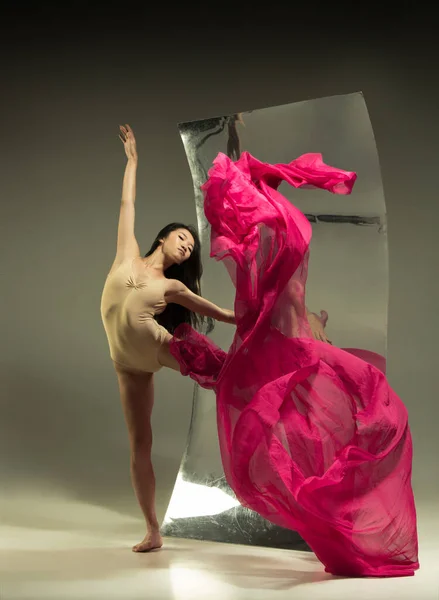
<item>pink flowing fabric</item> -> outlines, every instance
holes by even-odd
[[[180,326],[171,344],[171,352],[179,362],[182,373],[216,392],[219,443],[226,479],[242,504],[277,525],[298,531],[330,573],[342,576],[411,576],[419,566],[415,505],[411,485],[412,445],[406,408],[385,379],[385,363],[379,355],[355,349],[345,350],[313,340],[306,316],[305,293],[311,227],[306,217],[276,190],[283,179],[294,187],[314,186],[338,194],[350,194],[357,174],[325,165],[320,154],[305,154],[289,164],[266,165],[245,152],[236,163],[219,153],[204,185],[205,213],[211,227],[211,256],[224,261],[236,289],[235,309],[237,326],[233,344],[227,353],[187,325]]]

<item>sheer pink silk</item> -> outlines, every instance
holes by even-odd
[[[236,163],[219,153],[203,187],[205,195],[205,214],[211,226],[211,256],[224,261],[236,289],[235,309],[237,326],[233,344],[227,353],[188,326],[180,326],[171,344],[171,351],[181,366],[181,371],[205,387],[216,390],[219,443],[226,479],[242,503],[275,524],[298,531],[331,574],[350,576],[411,576],[418,567],[416,515],[411,483],[412,445],[406,408],[385,380],[385,359],[371,352],[353,349],[345,350],[313,340],[306,316],[305,293],[311,227],[306,217],[276,190],[283,179],[295,187],[312,186],[339,194],[350,194],[357,174],[325,165],[320,154],[306,154],[287,165],[268,165],[245,153]]]

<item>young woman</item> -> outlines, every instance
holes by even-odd
[[[178,223],[172,223],[160,231],[146,256],[142,257],[134,232],[137,158],[136,142],[131,127],[120,127],[120,136],[128,159],[124,178],[118,230],[116,255],[103,290],[101,306],[101,313],[118,379],[122,403],[129,433],[131,449],[131,471],[134,488],[146,521],[147,533],[142,542],[134,547],[133,551],[147,551],[162,546],[155,509],[155,480],[151,457],[152,436],[151,415],[154,400],[153,374],[165,366],[179,371],[179,365],[169,352],[169,345],[174,329],[181,323],[197,324],[201,319],[196,315],[234,324],[234,311],[220,308],[199,295],[201,271],[199,238],[194,228]]]
[[[146,521],[146,537],[132,549],[137,553],[160,548],[162,544],[155,508],[155,478],[151,458],[152,439],[151,416],[154,401],[153,374],[163,366],[180,371],[180,365],[170,352],[170,345],[175,329],[182,324],[197,326],[206,318],[231,323],[235,322],[234,312],[217,306],[200,296],[200,280],[202,273],[199,237],[193,227],[179,223],[171,223],[160,231],[146,256],[142,257],[134,232],[135,218],[136,179],[138,158],[134,134],[130,126],[120,126],[120,136],[128,159],[124,177],[118,230],[116,255],[104,287],[101,304],[101,314],[118,380],[121,398],[129,434],[131,450],[131,471],[134,490]],[[313,338],[328,342],[325,334],[326,314],[318,315],[308,312]]]

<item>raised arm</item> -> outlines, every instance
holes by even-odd
[[[120,126],[120,132],[119,136],[124,145],[127,161],[123,182],[121,203],[118,228],[116,257],[115,262],[120,263],[126,258],[135,257],[140,255],[140,250],[134,233],[135,219],[136,179],[138,158],[134,134],[130,126]]]
[[[235,324],[235,316],[233,310],[223,309],[202,297],[192,292],[182,283],[176,280],[169,280],[165,294],[165,302],[179,304],[191,311],[216,320],[231,324]]]

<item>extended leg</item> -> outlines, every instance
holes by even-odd
[[[149,551],[161,547],[163,542],[159,532],[159,527],[155,510],[155,477],[151,458],[152,442],[151,416],[154,398],[153,377],[152,373],[132,373],[116,368],[121,398],[129,434],[131,449],[131,473],[133,485],[138,501],[145,518],[147,530],[146,536],[142,542],[133,547],[133,551],[138,552]]]

